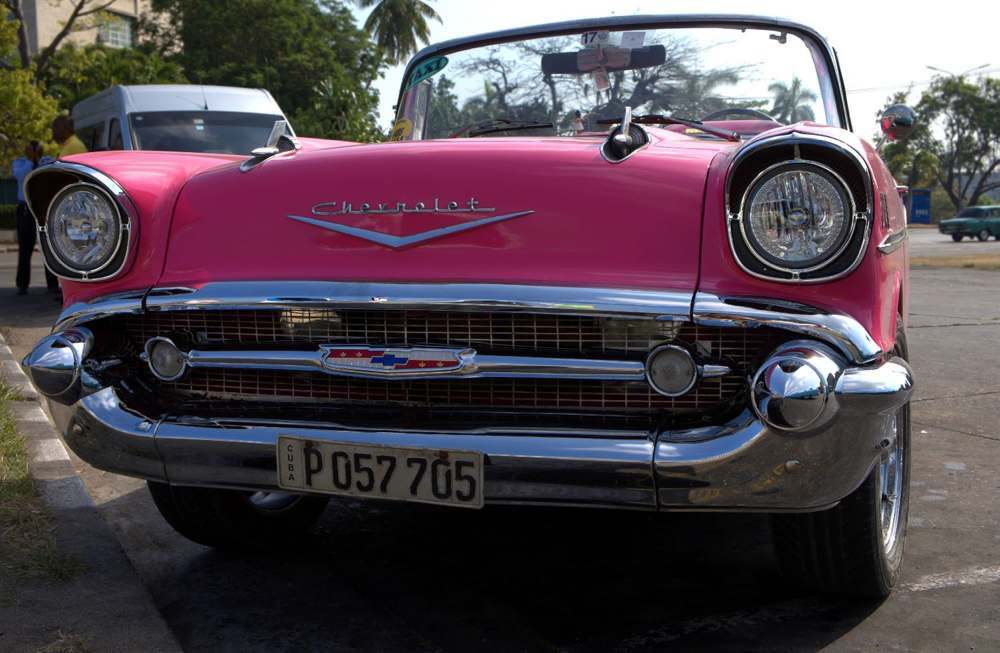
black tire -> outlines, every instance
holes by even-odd
[[[988,240],[990,236],[990,233],[988,229],[983,229],[977,233],[976,237],[980,242],[984,242]]]
[[[910,472],[910,407],[907,403],[897,415],[897,439],[902,440],[902,484],[898,499],[899,505],[895,543],[886,552],[882,527],[882,508],[883,502],[881,465],[877,464],[861,486],[832,509],[816,513],[777,515],[772,516],[772,529],[778,562],[785,577],[798,585],[828,593],[865,598],[882,599],[890,594],[899,577],[908,519]],[[900,318],[898,322],[896,356],[907,359],[907,346]]]
[[[270,496],[282,499],[282,503],[269,508],[265,497],[260,493],[204,488],[180,487],[151,481],[147,484],[155,504],[163,517],[177,532],[194,542],[215,548],[257,550],[293,545],[298,537],[312,527],[322,514],[328,502],[327,497],[279,495],[275,493]]]
[[[961,242],[963,238],[963,234],[954,233],[950,236],[954,242]]]

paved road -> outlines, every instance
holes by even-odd
[[[914,228],[909,231],[911,257],[962,256],[993,254],[1000,254],[1000,242],[992,238],[984,242],[967,238],[959,243],[952,242],[951,237],[939,233],[936,229],[920,228]]]
[[[918,384],[914,406],[914,487],[902,589],[883,604],[849,603],[798,593],[780,583],[772,557],[766,519],[760,516],[652,515],[598,511],[489,509],[475,514],[418,507],[334,501],[314,535],[297,551],[254,556],[226,556],[185,541],[164,524],[140,482],[96,471],[77,461],[86,484],[181,643],[190,651],[420,650],[483,651],[811,650],[1000,651],[1000,504],[997,500],[1000,459],[1000,306],[981,298],[994,296],[1000,274],[973,270],[916,270],[913,275],[910,342]],[[15,298],[0,277],[0,327],[17,353],[22,353],[52,320],[56,307],[40,290],[27,298]],[[991,243],[960,248],[1000,247]]]

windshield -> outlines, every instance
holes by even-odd
[[[985,217],[988,213],[986,209],[980,208],[966,208],[961,211],[958,215],[958,217]]]
[[[570,137],[609,130],[600,120],[620,118],[628,105],[635,115],[659,114],[704,121],[739,121],[737,131],[758,132],[776,126],[806,120],[840,126],[829,74],[822,60],[803,40],[792,34],[772,30],[705,27],[628,31],[594,31],[481,46],[423,59],[409,69],[391,140],[412,140],[472,136],[489,133],[494,136],[536,134]],[[692,136],[709,137],[692,129],[675,128]]]
[[[265,144],[275,121],[284,119],[279,115],[209,111],[174,111],[137,113],[129,115],[135,149],[143,150],[176,151],[234,154],[244,155]]]

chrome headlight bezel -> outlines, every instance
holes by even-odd
[[[138,212],[135,204],[121,186],[111,177],[99,170],[83,164],[67,161],[57,161],[40,167],[28,174],[25,180],[25,198],[29,208],[36,221],[40,245],[46,268],[58,278],[78,282],[100,282],[119,277],[129,269],[135,260],[139,234]],[[119,225],[118,234],[110,257],[100,265],[87,270],[75,265],[53,246],[48,228],[51,210],[66,193],[82,185],[88,186],[88,190],[95,191],[108,202]]]
[[[45,228],[47,245],[52,256],[61,266],[74,273],[87,277],[97,275],[113,263],[117,254],[121,251],[123,239],[127,238],[128,222],[123,219],[122,212],[118,204],[106,190],[95,184],[87,182],[77,182],[61,189],[53,198],[47,211]],[[115,222],[113,226],[115,232],[114,243],[106,256],[96,264],[91,266],[83,266],[74,261],[63,251],[59,247],[51,229],[54,214],[60,206],[70,195],[84,191],[89,192],[97,196],[106,203]]]
[[[740,234],[750,253],[760,262],[771,269],[792,275],[800,275],[818,271],[828,266],[844,253],[852,241],[856,227],[857,208],[848,185],[833,169],[816,161],[804,160],[781,161],[764,169],[750,182],[742,196],[738,218]],[[803,169],[829,181],[839,196],[845,209],[844,226],[834,246],[827,252],[800,265],[793,265],[774,256],[764,250],[753,230],[749,213],[754,198],[766,182],[784,173]]]
[[[839,139],[823,135],[792,132],[749,141],[734,154],[726,168],[724,202],[725,230],[731,256],[737,267],[750,277],[772,282],[794,284],[817,284],[838,280],[851,274],[866,260],[874,226],[873,218],[877,201],[872,170],[864,154]],[[855,204],[851,234],[839,254],[806,269],[794,269],[785,265],[774,265],[756,254],[741,230],[745,195],[762,171],[773,166],[789,165],[795,163],[819,164],[833,170],[849,191],[848,197]],[[882,191],[883,221],[886,194]]]

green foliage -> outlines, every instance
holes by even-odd
[[[201,0],[154,0],[153,7],[163,14],[143,25],[144,34],[164,59],[179,64],[187,78],[195,83],[265,88],[269,90],[292,121],[299,135],[369,141],[376,134],[378,93],[371,85],[381,74],[383,61],[377,48],[355,24],[351,12],[338,2],[329,0],[230,0],[226,2],[205,2]],[[183,43],[183,50],[177,50],[176,43]]]
[[[441,23],[441,18],[431,6],[420,0],[355,0],[361,8],[375,7],[368,16],[364,28],[373,36],[388,62],[397,65],[418,50],[417,40],[426,44],[429,40],[429,29],[428,20],[436,20]]]
[[[48,141],[50,137],[50,124],[57,110],[55,101],[45,95],[34,82],[31,69],[9,68],[0,66],[0,150],[0,175],[7,172],[13,159],[21,155],[27,142],[31,140]],[[9,20],[0,20],[0,60],[10,61],[17,46],[17,22]]]
[[[68,110],[78,102],[115,84],[137,84],[184,83],[188,81],[177,63],[166,60],[159,54],[146,48],[112,48],[98,44],[81,47],[67,43],[52,56],[41,81],[46,85],[48,93],[57,99],[61,108]]]
[[[922,126],[909,137],[913,147],[923,151],[934,158],[933,177],[947,195],[956,213],[966,206],[978,204],[986,193],[1000,187],[1000,182],[991,178],[1000,171],[1000,79],[984,78],[978,83],[971,82],[962,77],[938,77],[924,93],[915,109]]]

